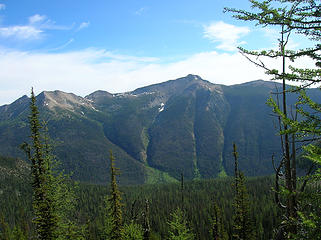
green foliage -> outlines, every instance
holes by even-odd
[[[304,178],[302,186],[298,186],[297,181],[296,170],[297,166],[296,161],[296,142],[300,140],[307,142],[315,139],[315,134],[320,135],[320,104],[313,101],[306,94],[305,88],[315,83],[320,82],[320,52],[321,46],[318,42],[321,36],[320,31],[321,22],[320,17],[320,6],[317,1],[281,0],[258,1],[254,0],[250,0],[252,7],[251,12],[235,9],[225,9],[234,13],[235,18],[246,21],[254,21],[257,25],[266,26],[278,26],[280,29],[279,50],[250,51],[242,48],[238,49],[252,62],[263,69],[275,79],[282,80],[282,101],[280,106],[278,98],[276,101],[271,98],[267,101],[278,117],[279,123],[279,132],[281,136],[281,143],[283,151],[281,163],[276,169],[276,191],[275,196],[277,204],[285,210],[284,226],[280,226],[277,237],[292,238],[300,236],[299,238],[310,239],[309,234],[313,228],[314,210],[319,208],[319,203],[314,201],[314,197],[304,192],[309,178]],[[310,39],[309,47],[295,51],[286,49],[291,36],[294,31]],[[316,67],[313,69],[309,69],[301,63],[301,68],[290,66],[286,68],[286,61],[293,62],[303,56],[308,57],[314,61]],[[300,95],[294,107],[296,111],[291,117],[287,109],[289,103],[287,99],[289,91],[297,91],[300,90]],[[262,56],[275,59],[282,58],[281,71],[275,69],[271,69],[260,60]],[[309,153],[309,159],[317,159],[320,152],[309,145],[306,149]],[[300,83],[300,87],[295,89],[289,89],[286,85],[286,81],[295,81]],[[284,176],[285,182],[283,190],[281,192],[280,187],[279,179],[281,175],[281,169],[284,170]],[[285,204],[282,204],[279,195],[282,194],[285,199]],[[311,204],[312,208],[306,207],[307,202]],[[310,220],[305,216],[311,216]],[[318,237],[314,234],[313,239]],[[312,168],[309,169],[310,175]]]
[[[169,183],[173,183],[178,182],[175,178],[171,177],[168,173],[164,172],[161,171],[154,168],[148,167],[146,167],[146,172],[147,178],[145,182],[147,184],[158,184]]]
[[[53,153],[61,163],[60,167],[68,173],[72,173],[73,179],[91,183],[104,184],[110,177],[110,172],[104,170],[107,163],[108,150],[111,149],[118,160],[116,166],[123,171],[118,181],[121,185],[163,182],[179,178],[180,173],[186,170],[185,179],[193,179],[197,176],[208,178],[224,175],[224,171],[229,176],[233,176],[233,162],[230,145],[236,140],[240,153],[240,167],[247,176],[258,176],[272,174],[271,154],[280,152],[279,139],[273,131],[274,127],[269,107],[265,105],[266,98],[274,87],[274,83],[259,81],[231,86],[219,86],[200,79],[195,80],[195,76],[188,76],[181,79],[163,83],[141,89],[139,93],[109,96],[102,96],[99,100],[95,98],[89,104],[88,100],[79,97],[65,109],[62,104],[55,106],[56,102],[63,102],[75,97],[72,93],[57,97],[55,92],[42,93],[36,98],[41,119],[47,120],[50,138],[54,141]],[[0,107],[0,154],[23,158],[23,153],[17,146],[29,136],[27,107],[30,100],[26,97],[5,107]],[[313,89],[314,101],[320,101],[317,90]],[[162,102],[165,104],[164,111],[159,112],[158,108]],[[51,98],[45,98],[49,93]]]
[[[321,188],[320,184],[321,180],[321,148],[318,146],[310,144],[310,145],[304,147],[305,153],[305,157],[312,161],[315,167],[314,173],[303,178],[304,181],[307,181],[307,189],[300,197],[300,208],[298,213],[299,217],[297,222],[298,228],[298,232],[295,237],[295,239],[321,239],[321,232],[320,228],[321,224]]]
[[[171,219],[168,223],[169,227],[169,240],[192,240],[194,239],[194,235],[190,230],[187,225],[187,222],[183,213],[182,210],[179,209],[181,208],[177,208],[171,215]]]
[[[53,156],[49,138],[47,133],[48,131],[45,125],[41,125],[39,119],[39,112],[36,103],[36,99],[32,90],[31,95],[31,102],[30,106],[31,112],[29,119],[30,120],[31,140],[32,144],[25,143],[21,146],[25,151],[31,163],[31,174],[33,194],[32,205],[35,217],[34,216],[33,223],[35,224],[36,238],[45,240],[56,239],[65,239],[69,237],[80,240],[84,239],[80,232],[80,228],[72,222],[72,216],[74,213],[75,196],[73,191],[74,185],[66,183],[67,176],[61,172],[57,172],[56,170],[58,163]]]
[[[195,235],[199,239],[211,239],[210,230],[211,232],[214,209],[213,201],[217,203],[221,210],[224,228],[228,235],[232,236],[233,199],[235,192],[231,185],[234,179],[230,178],[215,179],[194,181],[186,181],[184,185],[184,200],[185,218]],[[125,224],[130,224],[132,220],[132,203],[136,201],[134,210],[137,214],[137,218],[134,223],[143,225],[143,218],[141,215],[145,206],[145,199],[149,199],[150,204],[149,211],[149,218],[151,229],[151,234],[150,239],[164,239],[168,236],[169,228],[167,222],[168,216],[178,208],[176,207],[181,207],[181,185],[173,183],[169,184],[153,185],[123,186],[119,188],[123,194],[123,217]],[[103,234],[104,222],[110,213],[108,205],[105,204],[106,196],[110,194],[110,186],[85,184],[81,182],[76,192],[77,199],[75,217],[79,221],[74,221],[76,225],[80,226],[87,225],[86,233],[86,239],[99,240],[108,239],[108,229],[107,234]],[[273,235],[273,230],[280,222],[281,214],[274,203],[273,197],[270,193],[274,181],[272,177],[262,177],[258,178],[248,178],[246,183],[249,199],[251,203],[251,215],[256,233],[257,239],[271,239]],[[3,192],[1,195],[0,208],[0,212],[4,214],[5,218],[11,229],[16,225],[24,229],[29,233],[33,232],[31,221],[33,217],[31,213],[31,189],[26,181],[20,183],[15,179],[8,179],[4,181],[0,181],[0,188]],[[110,230],[110,218],[105,225]],[[14,194],[19,191],[19,195]],[[25,212],[20,212],[22,208]]]
[[[30,123],[31,137],[32,144],[31,146],[25,143],[21,146],[26,152],[27,156],[31,163],[32,182],[33,192],[33,206],[35,217],[34,222],[36,230],[36,238],[46,240],[56,239],[59,236],[57,231],[58,229],[58,214],[55,203],[54,177],[52,171],[52,161],[51,157],[48,153],[48,149],[44,143],[40,133],[41,126],[39,120],[39,112],[36,103],[36,99],[32,89],[31,96],[31,102],[30,106],[31,112],[29,119]]]
[[[131,224],[125,224],[124,229],[122,240],[143,240],[143,230],[141,225],[133,223],[129,223]]]
[[[17,226],[17,225],[12,228],[10,228],[9,224],[5,222],[3,216],[1,216],[0,221],[0,239],[5,240],[27,240],[28,238],[28,233],[25,231],[19,226]]]
[[[246,240],[256,239],[255,238],[253,226],[250,215],[250,204],[247,191],[245,184],[245,179],[243,173],[240,172],[236,177],[235,196],[234,201],[234,205],[233,228],[233,239]]]
[[[228,238],[227,232],[225,231],[223,218],[221,210],[218,206],[216,202],[214,204],[213,214],[210,220],[211,226],[210,232],[211,238],[211,239],[218,240],[227,240]]]
[[[244,240],[248,240],[255,239],[253,225],[250,216],[250,204],[248,195],[247,190],[245,184],[245,178],[243,173],[239,171],[238,166],[238,154],[235,142],[233,144],[233,153],[235,162],[234,179],[234,185],[235,191],[234,202],[233,207],[234,205],[233,226],[233,239]]]
[[[112,216],[110,210],[110,205],[109,198],[107,195],[104,199],[103,214],[103,218],[102,231],[102,239],[108,239],[111,235],[113,225],[112,220]]]
[[[110,160],[111,166],[110,164],[111,174],[111,189],[109,201],[110,202],[109,209],[111,217],[111,227],[110,238],[113,240],[122,240],[123,228],[122,205],[121,202],[121,194],[118,188],[116,177],[119,173],[118,174],[118,170],[115,166],[115,159],[113,156],[111,150],[110,152]]]

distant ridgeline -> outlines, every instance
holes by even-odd
[[[108,151],[112,150],[117,160],[117,167],[121,169],[120,183],[125,184],[135,184],[176,181],[182,172],[186,179],[203,178],[211,178],[219,176],[233,175],[234,164],[232,156],[232,142],[238,145],[240,169],[248,176],[256,176],[272,174],[271,154],[280,152],[280,141],[277,135],[277,119],[271,116],[271,109],[266,104],[267,99],[279,84],[260,80],[238,85],[228,86],[213,84],[195,75],[189,75],[185,77],[141,88],[131,92],[114,94],[103,91],[97,91],[83,98],[73,94],[59,91],[43,92],[36,97],[42,120],[46,120],[56,156],[62,163],[62,167],[73,174],[74,179],[95,183],[106,183],[109,175],[108,166]],[[29,99],[26,95],[9,105],[0,106],[0,155],[25,158],[19,147],[23,141],[27,141],[30,134],[28,126]],[[294,102],[296,96],[289,95],[289,102]],[[321,98],[315,94],[315,98]],[[312,95],[315,90],[311,89]],[[321,99],[316,99],[319,103]]]

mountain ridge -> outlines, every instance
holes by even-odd
[[[139,184],[178,178],[182,172],[187,179],[208,178],[233,174],[232,142],[236,142],[240,154],[239,167],[248,175],[265,175],[273,172],[270,157],[273,152],[280,152],[279,142],[270,114],[271,110],[265,103],[271,92],[274,82],[258,80],[242,84],[228,86],[209,82],[196,75],[191,74],[184,77],[136,89],[130,92],[112,94],[106,91],[98,90],[84,97],[60,91],[44,91],[37,96],[37,102],[42,119],[47,121],[50,136],[54,142],[55,153],[67,172],[74,171],[74,178],[82,181],[102,183],[108,179],[108,151],[112,150],[118,160],[117,165],[122,171],[121,184]],[[20,142],[28,139],[28,127],[29,101],[28,97],[22,97],[11,104],[0,106],[0,154],[15,157],[24,157],[18,149]]]

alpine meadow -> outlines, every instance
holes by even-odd
[[[321,240],[321,2],[316,0],[230,0],[170,1],[152,2],[147,0],[115,2],[101,0],[93,2],[40,1],[34,0],[26,2],[0,0],[0,77],[0,182],[0,240],[108,240],[287,240]]]

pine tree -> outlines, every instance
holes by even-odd
[[[187,222],[183,213],[178,207],[175,212],[171,214],[171,218],[172,218],[170,222],[168,222],[169,228],[170,228],[169,233],[169,240],[193,240],[194,238],[194,234],[192,233],[191,232],[187,226]]]
[[[41,133],[41,127],[39,119],[39,112],[36,103],[36,98],[32,89],[31,94],[31,102],[30,106],[31,112],[29,119],[32,145],[25,143],[22,146],[26,153],[28,158],[31,162],[32,185],[33,191],[33,208],[35,217],[33,221],[36,229],[36,239],[47,240],[55,239],[59,236],[57,234],[58,224],[58,216],[54,198],[53,179],[50,158],[46,153],[46,146],[44,145]]]
[[[238,170],[238,155],[235,142],[233,145],[233,153],[235,161],[235,181],[234,185],[235,189],[234,208],[233,225],[233,239],[242,240],[248,240],[255,239],[253,228],[253,225],[250,218],[250,205],[246,187],[245,184],[245,179],[243,173]]]
[[[131,224],[125,224],[123,231],[123,235],[122,240],[141,240],[145,239],[143,235],[143,231],[142,226],[133,222],[129,223]]]
[[[181,182],[180,180],[181,186],[181,190],[180,188],[181,194],[181,208],[183,212],[185,210],[184,201],[184,176],[182,172],[181,174]]]
[[[111,151],[110,152],[110,160],[111,164],[110,168],[111,172],[111,189],[109,201],[110,205],[110,209],[109,209],[111,216],[111,232],[110,239],[115,240],[120,240],[122,239],[123,229],[122,208],[121,199],[121,194],[118,188],[117,179],[116,181],[116,176],[119,175],[118,170],[120,170],[115,167],[115,159]]]
[[[227,234],[224,228],[223,218],[222,215],[221,210],[217,204],[216,201],[214,204],[213,215],[210,220],[211,222],[211,230],[210,228],[211,239],[216,240],[227,240],[228,238]]]
[[[151,237],[151,230],[149,218],[150,213],[149,208],[149,202],[146,198],[145,203],[145,210],[143,214],[143,233],[144,231],[143,239],[145,240],[149,240]]]
[[[279,50],[250,51],[243,48],[239,48],[240,52],[255,65],[264,69],[266,73],[272,75],[274,79],[282,81],[282,88],[281,92],[277,92],[277,99],[279,94],[281,94],[282,100],[281,104],[270,97],[268,103],[273,107],[273,111],[277,114],[279,122],[279,131],[281,139],[281,146],[283,153],[278,167],[275,167],[276,172],[275,199],[278,206],[285,211],[284,223],[278,228],[277,239],[292,238],[296,236],[298,232],[299,209],[301,208],[299,204],[298,197],[304,190],[307,181],[303,181],[302,187],[298,186],[296,170],[296,155],[297,149],[296,142],[301,139],[306,143],[310,135],[314,140],[315,133],[319,131],[320,123],[318,124],[315,117],[310,118],[303,109],[297,108],[305,101],[312,103],[305,94],[305,88],[321,81],[321,66],[320,62],[321,58],[320,52],[321,48],[319,41],[321,38],[321,17],[320,13],[321,7],[318,1],[311,0],[307,1],[297,0],[271,0],[263,1],[250,0],[252,7],[251,13],[250,11],[227,8],[224,10],[235,13],[234,17],[240,20],[248,21],[252,21],[264,27],[268,26],[279,27],[280,31],[279,46]],[[304,49],[296,50],[291,50],[287,49],[290,38],[294,33],[306,36],[310,41],[310,46]],[[300,96],[294,108],[297,112],[291,116],[288,111],[287,94],[292,91],[297,91],[301,90]],[[305,64],[300,64],[301,68],[292,66],[286,67],[287,62],[292,62],[301,57],[308,57],[314,61],[316,68],[312,69],[305,68]],[[277,69],[271,68],[261,60],[261,57],[268,57],[274,59],[281,59],[281,71]],[[301,84],[298,88],[287,88],[287,81],[294,81]],[[284,179],[284,184],[280,183],[282,178]],[[308,170],[308,175],[312,172]],[[301,117],[297,117],[298,113]],[[300,121],[305,118],[305,121]]]
[[[321,190],[320,186],[321,178],[321,148],[317,145],[311,144],[303,148],[306,151],[304,156],[310,160],[315,168],[314,173],[304,178],[304,184],[309,184],[310,189],[301,197],[301,206],[298,212],[299,218],[297,225],[298,225],[298,232],[294,239],[315,239],[321,240],[321,228],[320,230],[321,222]]]
[[[32,89],[31,94],[31,102],[30,106],[31,112],[29,119],[31,134],[31,145],[25,142],[21,147],[26,152],[27,156],[31,163],[31,172],[33,195],[33,208],[35,216],[33,220],[36,232],[36,238],[49,240],[54,239],[68,239],[83,240],[84,238],[81,227],[75,224],[72,220],[72,216],[74,212],[75,203],[74,186],[67,182],[68,176],[63,173],[56,170],[59,164],[52,153],[52,149],[49,137],[46,123],[40,124],[39,113],[36,103],[36,98]]]
[[[111,237],[112,225],[112,218],[110,210],[110,205],[109,196],[105,196],[104,199],[103,216],[103,220],[101,232],[102,232],[101,237],[103,239],[109,239],[110,235]]]

